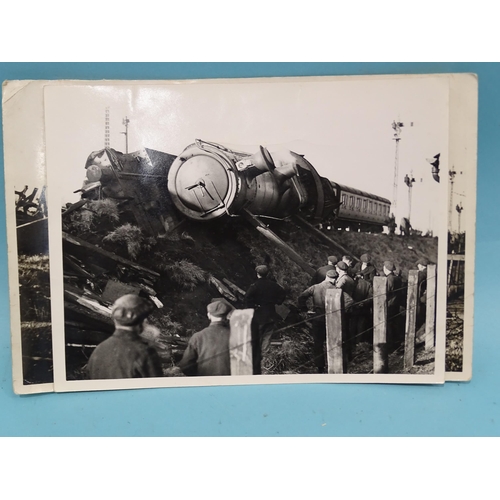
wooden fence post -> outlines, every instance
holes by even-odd
[[[234,310],[230,317],[230,336],[229,340],[231,375],[253,375],[252,343],[251,326],[254,310],[252,309],[245,309],[243,310]]]
[[[343,334],[342,301],[342,290],[333,288],[327,290],[325,301],[326,338],[327,360],[328,374],[337,374],[346,373],[346,360],[344,354]]]
[[[425,349],[427,350],[433,348],[435,344],[435,316],[436,294],[436,265],[427,265],[427,281],[426,304],[426,315],[425,338]]]
[[[408,370],[413,367],[415,360],[415,341],[416,323],[417,307],[419,299],[418,296],[418,270],[410,270],[408,277],[408,291],[406,311],[405,343],[404,358],[404,369]]]
[[[373,288],[373,322],[374,326],[373,331],[373,374],[388,373],[388,358],[387,335],[387,277],[374,277]]]

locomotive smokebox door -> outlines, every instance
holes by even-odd
[[[177,209],[189,217],[198,220],[207,220],[219,217],[226,213],[226,207],[230,206],[234,198],[238,181],[231,169],[232,165],[226,160],[208,152],[199,149],[195,144],[187,148],[173,163],[169,173],[168,184],[171,196]]]

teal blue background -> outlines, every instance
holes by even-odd
[[[34,63],[1,63],[0,79],[172,79],[406,73],[474,72],[479,76],[479,119],[475,326],[473,378],[470,383],[448,383],[443,386],[359,385],[300,385],[161,389],[16,396],[12,390],[4,189],[3,176],[0,191],[0,294],[0,436],[469,436],[496,436],[500,435],[499,361],[498,299],[500,236],[497,206],[500,170],[500,65],[495,63],[224,63],[177,64],[137,63]],[[3,145],[0,154],[3,163]]]

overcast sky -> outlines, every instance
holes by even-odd
[[[448,117],[448,82],[445,78],[416,76],[391,78],[381,77],[314,80],[294,79],[245,80],[158,84],[141,83],[47,86],[45,90],[46,143],[50,168],[56,170],[62,204],[78,198],[71,193],[80,187],[85,175],[84,165],[89,153],[104,148],[104,127],[105,107],[110,107],[111,148],[125,152],[123,117],[129,117],[129,152],[146,147],[177,155],[197,138],[254,153],[262,144],[272,152],[281,149],[290,149],[305,156],[322,175],[340,183],[392,199],[395,157],[394,132],[390,126],[394,120],[403,122],[400,145],[397,220],[408,214],[408,190],[403,181],[405,174],[412,173],[416,181],[413,188],[412,223],[415,228],[436,230],[439,220],[447,216],[443,211],[443,186],[447,185]],[[425,159],[441,153],[442,183],[438,184],[432,179],[430,166]],[[464,188],[457,182],[455,192]]]

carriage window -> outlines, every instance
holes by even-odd
[[[357,197],[356,200],[356,207],[357,211],[360,211],[361,209],[361,198]]]
[[[371,201],[369,201],[369,212],[370,214],[373,213],[373,202]]]
[[[354,209],[354,196],[351,195],[350,198],[350,203],[349,205],[351,209]]]
[[[347,204],[347,196],[346,194],[342,194],[342,203],[345,207]]]
[[[368,200],[364,199],[366,200],[363,200],[363,211],[366,212],[367,212],[368,204]]]

